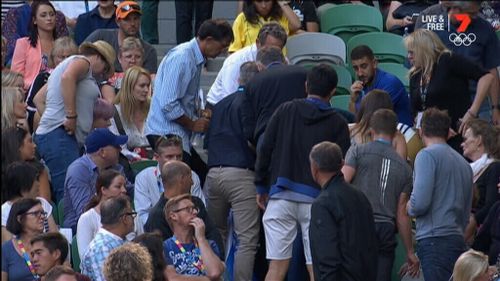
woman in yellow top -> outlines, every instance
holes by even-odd
[[[243,11],[238,15],[233,24],[234,41],[232,43],[229,47],[229,52],[231,53],[255,43],[260,28],[265,24],[271,22],[277,22],[286,30],[288,35],[291,35],[301,28],[301,23],[299,19],[288,4],[288,1],[266,0],[245,0],[243,4]]]

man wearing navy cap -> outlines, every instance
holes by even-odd
[[[126,144],[128,140],[128,136],[124,135],[115,135],[106,128],[98,128],[91,132],[87,137],[85,141],[85,147],[86,153],[72,163],[67,170],[64,187],[64,211],[65,217],[63,226],[67,228],[71,228],[75,234],[78,219],[83,212],[85,207],[96,192],[95,187],[96,181],[100,170],[109,169],[114,169],[123,172],[123,167],[118,164],[119,155],[122,145]]]

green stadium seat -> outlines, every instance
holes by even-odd
[[[136,175],[141,171],[146,168],[154,166],[155,166],[159,163],[155,160],[143,160],[139,161],[133,162],[130,164],[133,171]]]
[[[336,4],[332,3],[326,3],[322,5],[318,7],[317,7],[316,11],[318,18],[318,20],[321,20],[322,15],[323,17],[324,11],[325,11],[334,6],[336,6]]]
[[[302,65],[310,63],[325,62],[330,62],[333,64],[337,64],[344,65],[346,62],[346,46],[343,40],[337,36],[329,34],[316,32],[307,32],[290,37],[287,41],[286,47],[287,51],[287,56],[291,64],[297,64]]]
[[[338,65],[327,62],[320,62],[316,63],[309,63],[302,65],[304,68],[308,69],[308,70],[312,68],[316,65],[321,63],[325,63],[329,65],[333,68],[334,68],[337,74],[338,78],[338,83],[336,93],[335,95],[350,95],[350,88],[352,84],[352,77],[350,73],[347,69],[347,68],[341,65]]]
[[[338,65],[332,65],[336,72],[338,77],[338,83],[336,93],[336,95],[350,95],[350,88],[352,84],[352,78],[351,74],[346,67]]]
[[[409,79],[408,75],[409,71],[405,66],[401,64],[391,63],[379,63],[377,67],[384,71],[392,74],[396,76],[403,83],[408,93],[409,89]]]
[[[383,21],[381,12],[377,9],[370,6],[358,4],[343,4],[330,7],[322,11],[320,22],[321,30],[322,32],[332,34],[340,37],[347,43],[349,39],[355,35],[368,32],[383,31]]]
[[[496,33],[498,39],[500,40],[500,30],[497,30]]]
[[[403,64],[405,61],[407,54],[407,52],[403,44],[403,37],[395,34],[384,32],[371,32],[357,35],[353,37],[349,40],[347,44],[348,52],[348,57],[350,57],[351,51],[356,47],[360,45],[365,45],[369,46],[372,50],[379,63],[385,62],[389,62]]]
[[[73,269],[76,272],[80,272],[80,260],[77,242],[76,235],[75,235],[72,240],[71,245],[71,261]]]
[[[339,108],[348,111],[349,109],[350,95],[335,95],[330,99],[330,103],[332,107]]]

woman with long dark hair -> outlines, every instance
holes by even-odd
[[[49,57],[55,41],[57,39],[56,30],[56,11],[53,5],[49,1],[43,0],[38,1],[34,1],[32,5],[30,22],[29,27],[29,36],[18,39],[14,51],[11,68],[14,71],[24,74],[24,90],[27,91],[38,74],[43,71],[47,71],[49,67]]]
[[[105,170],[100,173],[96,183],[96,195],[92,198],[87,206],[86,205],[85,211],[80,217],[78,221],[76,236],[77,236],[79,254],[81,259],[87,250],[90,243],[101,227],[101,222],[100,207],[101,203],[107,200],[107,199],[117,197],[121,195],[126,195],[126,179],[120,172],[112,169]],[[135,234],[143,234],[142,224],[137,223],[138,217],[135,218]]]
[[[48,171],[44,165],[36,158],[36,146],[33,141],[30,133],[25,129],[18,127],[14,127],[7,129],[2,132],[1,149],[2,171],[2,175],[4,174],[8,165],[16,161],[28,162],[36,168],[39,176],[39,192],[37,195],[49,201],[51,200],[51,195]]]
[[[229,47],[229,52],[234,52],[255,43],[260,29],[265,24],[271,22],[277,22],[287,31],[287,35],[291,35],[301,28],[301,23],[299,18],[290,7],[286,1],[268,0],[245,0],[243,4],[243,11],[238,15],[233,24],[233,28],[234,40]]]

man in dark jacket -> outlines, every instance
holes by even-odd
[[[373,214],[370,202],[364,194],[345,182],[341,169],[343,165],[341,148],[337,144],[329,142],[321,142],[313,147],[309,156],[310,162],[310,169],[315,182],[323,189],[312,205],[309,233],[313,263],[315,281],[332,280],[354,281],[359,280],[376,280],[377,272],[377,241]]]
[[[263,219],[266,241],[266,254],[271,263],[265,280],[282,280],[288,269],[289,262],[292,255],[292,245],[297,233],[297,223],[301,226],[303,238],[306,262],[310,276],[312,277],[312,261],[310,253],[308,234],[311,202],[320,194],[320,188],[313,180],[308,165],[308,153],[315,144],[324,141],[337,142],[345,154],[350,144],[348,127],[345,119],[331,108],[329,101],[335,91],[338,79],[336,73],[330,66],[322,64],[313,68],[307,76],[306,86],[307,98],[291,100],[280,105],[269,120],[264,135],[260,137],[257,155],[256,169],[257,203],[265,212]],[[268,197],[270,202],[266,206]]]

